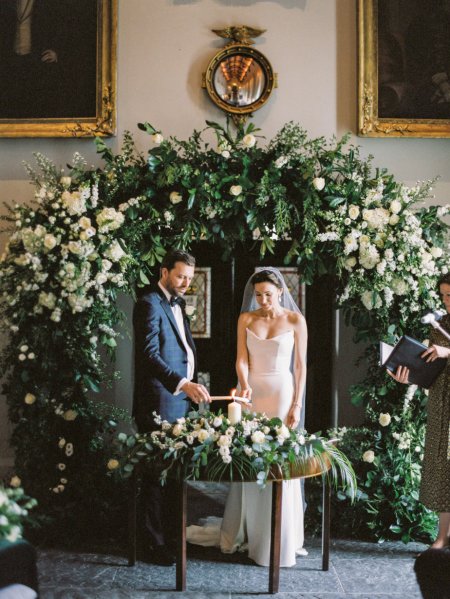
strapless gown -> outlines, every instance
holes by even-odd
[[[255,483],[232,483],[227,498],[223,520],[220,527],[212,522],[205,527],[192,526],[188,528],[188,541],[207,545],[220,544],[221,551],[228,553],[248,549],[248,556],[259,565],[268,566],[270,554],[272,487],[269,483],[263,490]],[[254,412],[264,413],[269,417],[278,417],[285,421],[293,400],[294,380],[290,368],[294,346],[294,331],[287,331],[270,339],[262,339],[247,328],[247,345],[249,356],[249,383],[253,391],[252,398]],[[300,479],[283,482],[280,566],[287,567],[295,565],[296,555],[307,553],[302,549],[304,540],[302,495]]]

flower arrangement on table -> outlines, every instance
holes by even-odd
[[[22,537],[23,529],[23,525],[29,518],[29,510],[37,505],[37,501],[25,495],[24,490],[20,487],[21,481],[16,475],[11,480],[10,487],[5,487],[0,483],[0,540],[6,540],[10,542],[15,542]]]
[[[262,486],[269,480],[316,474],[329,471],[336,484],[339,477],[342,486],[352,498],[356,491],[356,481],[352,466],[344,454],[329,440],[313,435],[308,435],[306,431],[289,429],[279,418],[269,418],[262,414],[244,412],[241,419],[233,424],[227,416],[221,413],[191,411],[188,415],[171,424],[154,413],[157,429],[149,433],[130,435],[120,433],[117,438],[119,448],[117,456],[108,460],[109,471],[117,471],[124,477],[130,476],[137,465],[143,462],[158,470],[162,485],[168,477],[194,480],[205,479],[213,481],[227,480],[234,481],[255,481]]]

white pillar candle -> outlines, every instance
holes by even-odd
[[[228,404],[228,420],[229,418],[231,424],[236,424],[241,421],[241,417],[242,413],[241,406],[240,404],[234,401]]]

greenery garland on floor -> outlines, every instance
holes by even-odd
[[[146,284],[169,246],[188,248],[192,239],[202,239],[221,245],[226,257],[238,243],[254,239],[262,255],[272,251],[278,239],[292,240],[285,261],[297,265],[306,284],[325,273],[335,276],[337,301],[356,330],[356,338],[367,342],[368,376],[352,390],[353,401],[368,404],[365,427],[340,432],[342,449],[352,461],[359,480],[360,499],[353,507],[342,494],[339,517],[343,530],[357,530],[374,538],[422,539],[430,535],[435,519],[417,500],[423,447],[425,395],[422,391],[397,385],[376,367],[378,340],[392,341],[405,332],[420,339],[427,335],[418,318],[424,311],[439,306],[435,286],[438,273],[446,271],[447,228],[442,219],[449,207],[419,206],[430,193],[430,181],[408,189],[385,170],[373,170],[370,159],[364,159],[345,137],[340,140],[310,139],[298,125],[289,123],[265,146],[252,124],[234,134],[216,123],[207,123],[207,132],[194,132],[188,140],[166,139],[147,122],[138,126],[151,136],[152,146],[146,157],[136,151],[131,135],[126,133],[121,153],[115,156],[101,139],[96,142],[105,162],[103,168],[90,171],[78,154],[66,175],[42,155],[35,155],[39,170],[28,169],[36,188],[34,204],[9,206],[10,237],[0,263],[2,321],[9,335],[0,362],[13,430],[12,443],[16,453],[16,472],[27,492],[39,500],[40,510],[61,520],[72,513],[74,522],[93,500],[108,518],[111,479],[103,476],[109,456],[110,434],[125,414],[90,399],[107,380],[100,355],[103,346],[113,353],[121,314],[115,303],[118,291],[133,293],[136,286]],[[213,142],[202,141],[206,134]]]

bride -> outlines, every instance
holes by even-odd
[[[246,284],[240,317],[238,323],[236,368],[239,381],[240,393],[251,400],[255,412],[264,413],[269,417],[279,417],[288,427],[295,428],[305,418],[302,406],[306,377],[306,361],[307,329],[305,320],[293,299],[280,272],[272,267],[258,269]],[[271,512],[272,490],[270,484],[261,490],[256,483],[233,483],[230,487],[221,528],[216,528],[216,538],[213,543],[214,527],[207,534],[203,527],[191,526],[187,529],[188,541],[199,544],[219,544],[222,552],[229,553],[248,548],[248,556],[259,565],[268,566],[270,553]],[[288,567],[295,565],[297,555],[306,555],[303,545],[303,506],[300,479],[283,482],[280,566]]]

